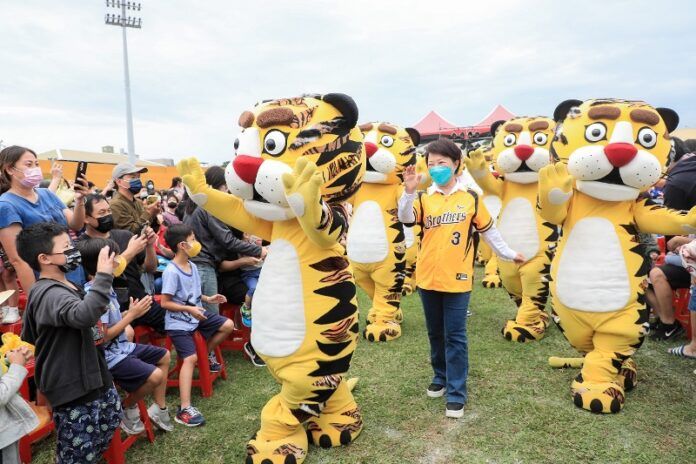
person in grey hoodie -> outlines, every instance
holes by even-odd
[[[37,389],[43,393],[53,408],[53,417],[56,427],[56,463],[88,463],[100,460],[121,420],[122,411],[120,401],[102,351],[96,346],[103,342],[104,330],[99,324],[102,314],[107,310],[112,283],[115,254],[105,246],[99,254],[96,275],[89,293],[85,294],[80,286],[66,279],[66,274],[80,267],[81,255],[73,246],[65,228],[55,223],[37,223],[21,231],[17,238],[17,245],[21,258],[41,275],[29,291],[21,339],[35,345],[35,378]]]
[[[20,460],[18,443],[21,438],[38,426],[39,422],[37,417],[31,408],[18,392],[27,374],[27,369],[23,366],[30,360],[32,355],[28,348],[24,347],[5,353],[5,358],[10,366],[5,374],[0,367],[0,464],[19,464]],[[0,305],[5,301],[0,295]],[[4,295],[6,299],[10,295]],[[0,362],[4,362],[1,357]]]

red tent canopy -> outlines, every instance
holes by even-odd
[[[466,126],[459,126],[447,120],[438,113],[433,110],[428,113],[412,127],[418,130],[422,137],[435,136],[444,136],[468,138],[472,135],[477,137],[490,131],[491,124],[499,120],[506,120],[516,116],[499,103],[482,121],[474,125]]]
[[[458,126],[450,122],[443,118],[440,114],[433,110],[432,110],[413,126],[422,135],[433,135],[451,131]]]
[[[474,126],[486,126],[490,127],[494,122],[501,120],[507,120],[516,116],[502,105],[499,104],[481,121]]]

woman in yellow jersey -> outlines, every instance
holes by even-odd
[[[398,218],[405,225],[419,224],[424,230],[416,270],[417,285],[423,306],[431,349],[431,362],[434,372],[433,381],[426,391],[429,397],[440,397],[447,393],[446,417],[461,418],[467,398],[466,382],[468,373],[468,351],[466,329],[466,316],[472,284],[475,249],[472,232],[477,231],[501,259],[523,263],[524,257],[507,246],[494,225],[494,221],[476,192],[466,188],[454,175],[461,161],[461,152],[457,145],[445,138],[429,144],[426,149],[426,160],[433,185],[423,194],[415,194],[421,175],[417,174],[413,165],[404,170],[404,191],[398,203]]]

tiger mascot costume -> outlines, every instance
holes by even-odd
[[[484,275],[481,282],[484,288],[500,288],[502,284],[498,271],[498,259],[496,254],[492,250],[488,244],[483,241],[479,241],[477,259],[484,267]],[[497,219],[502,205],[500,197],[494,194],[487,194],[481,191],[482,199],[492,218]],[[479,151],[492,169],[492,147],[489,143],[470,151],[467,155],[469,158],[472,151]],[[481,190],[476,183],[476,190]]]
[[[406,266],[405,256],[407,251],[403,225],[397,220],[397,203],[402,191],[402,173],[405,167],[416,163],[416,147],[421,136],[415,129],[402,128],[384,121],[362,124],[359,129],[363,132],[367,164],[362,186],[353,199],[353,213],[348,231],[346,243],[347,256],[353,267],[357,284],[364,289],[373,302],[368,314],[364,337],[370,341],[389,341],[400,337],[402,315],[400,303]]]
[[[341,203],[351,198],[360,187],[365,170],[364,144],[357,124],[358,110],[352,98],[342,94],[325,94],[267,101],[240,115],[239,122],[242,130],[234,144],[235,154],[225,171],[229,194],[208,187],[198,161],[192,158],[177,165],[192,199],[212,214],[233,227],[271,242],[254,298],[252,344],[281,386],[280,393],[270,399],[261,412],[261,430],[248,442],[246,463],[251,464],[302,463],[306,456],[309,438],[314,444],[323,447],[346,445],[356,438],[363,426],[361,413],[344,378],[357,344],[358,318],[356,290],[351,268],[338,241],[347,227],[346,214]]]
[[[595,99],[587,101],[570,100],[559,105],[554,114],[558,126],[551,151],[558,162],[541,170],[539,177],[539,212],[544,219],[561,227],[561,236],[551,269],[552,316],[572,346],[585,355],[582,370],[572,383],[571,392],[575,405],[596,413],[617,413],[625,403],[625,392],[636,385],[636,365],[632,357],[642,343],[648,327],[648,311],[645,298],[646,279],[650,263],[636,234],[643,233],[676,235],[692,233],[696,230],[696,207],[687,213],[668,209],[638,195],[659,180],[670,151],[670,133],[678,124],[678,115],[671,109],[653,107],[643,102],[608,99]]]
[[[558,237],[557,227],[543,220],[536,212],[536,201],[538,189],[538,171],[550,162],[549,147],[554,133],[555,121],[545,117],[518,117],[505,121],[497,121],[491,128],[493,135],[492,154],[499,177],[495,177],[490,171],[482,153],[474,150],[468,159],[468,166],[473,176],[486,194],[498,196],[502,202],[497,226],[506,243],[523,255],[527,261],[521,265],[510,262],[498,261],[499,272],[502,283],[518,307],[516,319],[507,321],[501,332],[507,340],[522,342],[538,340],[544,336],[549,320],[545,308],[548,295],[548,277],[553,249]]]

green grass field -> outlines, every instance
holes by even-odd
[[[569,394],[569,385],[576,372],[572,370],[553,370],[546,364],[550,355],[573,356],[574,352],[557,329],[551,326],[546,338],[535,344],[513,344],[502,339],[500,328],[504,320],[514,315],[514,307],[502,290],[487,290],[477,285],[472,300],[472,315],[468,325],[470,360],[469,400],[463,420],[444,418],[444,399],[428,399],[424,392],[431,379],[427,338],[419,299],[413,295],[404,301],[404,336],[389,344],[370,344],[362,339],[353,360],[350,375],[361,377],[355,395],[364,415],[365,427],[360,437],[347,448],[330,450],[311,448],[306,464],[373,463],[615,463],[696,463],[696,363],[666,355],[667,344],[647,341],[637,355],[639,385],[628,395],[625,409],[617,415],[599,416],[575,408]],[[216,382],[214,397],[202,400],[194,390],[194,403],[206,417],[207,425],[197,429],[186,429],[179,425],[171,435],[158,432],[154,445],[141,441],[128,452],[128,461],[135,463],[243,463],[245,454],[245,443],[259,425],[258,415],[265,401],[279,389],[266,370],[252,367],[239,353],[227,354],[229,380]],[[52,463],[53,441],[47,441],[36,447],[35,463]],[[361,294],[360,303],[363,320],[369,301]],[[170,408],[178,403],[173,389],[168,398]]]

